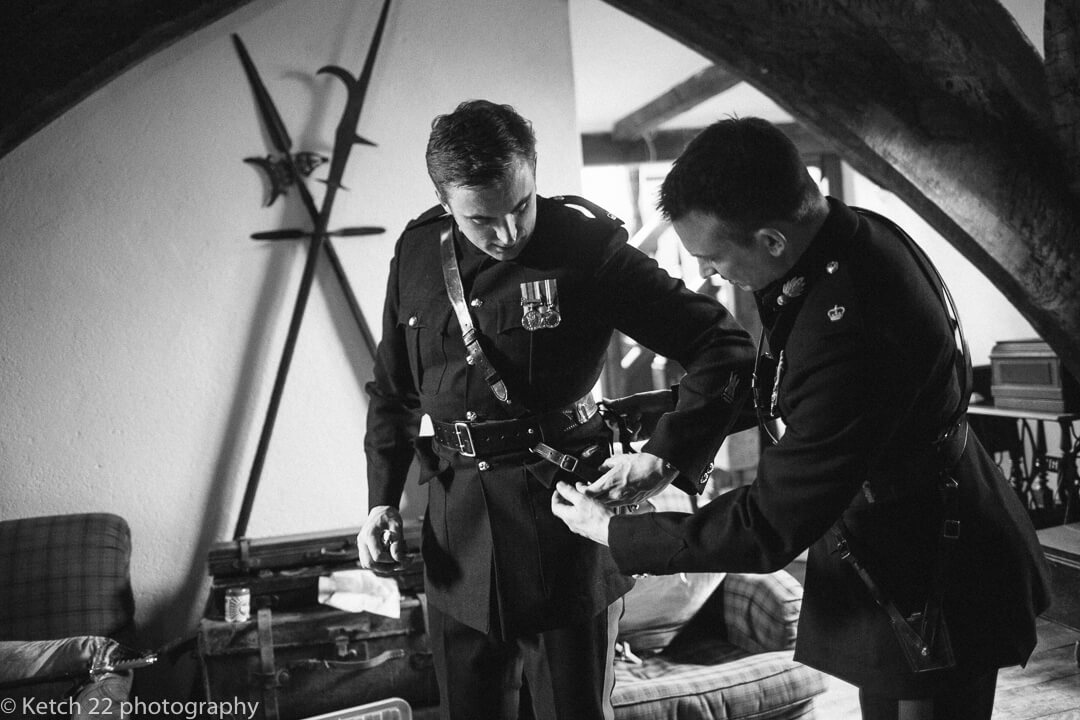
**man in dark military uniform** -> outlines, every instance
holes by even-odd
[[[859,687],[863,718],[991,718],[998,667],[1025,663],[1036,643],[1035,618],[1049,602],[1045,561],[1026,512],[963,418],[968,393],[966,352],[956,340],[947,294],[931,266],[898,227],[881,217],[822,196],[802,164],[797,149],[778,129],[759,119],[721,120],[691,142],[662,186],[660,205],[705,275],[718,274],[755,293],[769,348],[755,373],[756,403],[765,416],[778,415],[786,428],[778,442],[763,450],[755,482],[720,496],[697,513],[611,517],[610,511],[561,482],[553,510],[577,531],[608,545],[623,572],[669,573],[706,570],[764,572],[782,568],[809,546],[796,658]]]
[[[473,100],[434,121],[426,161],[441,204],[409,224],[399,240],[391,264],[366,433],[370,513],[359,535],[362,564],[398,560],[403,555],[399,500],[414,455],[429,493],[422,540],[432,644],[444,717],[473,720],[526,717],[569,720],[610,718],[611,663],[620,598],[633,582],[618,570],[607,549],[574,535],[551,514],[551,497],[555,478],[589,479],[594,494],[614,504],[638,502],[673,481],[696,492],[748,389],[754,356],[752,341],[715,300],[689,290],[630,245],[620,221],[580,198],[539,198],[535,188],[535,141],[530,124],[509,107]],[[687,371],[674,410],[662,417],[641,453],[610,456],[609,434],[592,396],[614,328],[678,363]],[[422,414],[431,417],[435,437],[417,437]]]

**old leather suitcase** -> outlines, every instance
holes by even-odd
[[[403,596],[399,620],[368,613],[350,613],[322,607],[298,611],[275,612],[267,608],[259,609],[251,621],[230,623],[220,620],[202,619],[198,635],[198,649],[206,699],[220,702],[241,700],[258,705],[255,717],[264,720],[295,720],[396,696],[419,708],[438,705],[438,693],[425,630],[423,606],[420,598]]]
[[[213,582],[205,616],[222,619],[225,591],[230,588],[245,587],[251,591],[251,608],[268,607],[277,610],[297,609],[317,604],[318,578],[335,571],[357,567],[358,557],[356,537],[359,528],[345,528],[329,531],[262,538],[245,538],[214,543],[208,553],[208,569]],[[414,595],[423,592],[423,566],[419,551],[421,530],[418,522],[405,522],[404,534],[409,553],[402,566],[377,573],[395,577],[402,593]]]
[[[206,700],[257,703],[256,718],[263,720],[296,720],[392,697],[404,698],[414,709],[438,705],[438,693],[427,637],[418,526],[406,526],[406,539],[411,552],[402,567],[385,574],[396,578],[401,593],[400,619],[365,612],[353,613],[318,604],[318,577],[334,571],[356,567],[355,529],[214,544],[208,556],[212,585],[204,619],[200,622],[197,643]],[[224,620],[224,592],[233,586],[250,589],[251,618],[240,623]]]

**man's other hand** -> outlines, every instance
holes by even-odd
[[[636,506],[665,489],[679,473],[658,456],[643,452],[630,454],[617,454],[606,459],[601,466],[601,470],[607,470],[604,474],[585,488],[585,494],[610,507]]]
[[[583,493],[585,487],[584,483],[578,483],[576,488],[565,482],[561,481],[556,483],[555,491],[552,495],[552,513],[559,518],[575,533],[604,545],[608,545],[608,525],[614,511]]]
[[[404,559],[407,549],[404,538],[402,518],[398,509],[390,506],[376,506],[370,510],[367,518],[357,535],[357,545],[360,566],[370,568],[377,564],[385,565],[399,563]]]

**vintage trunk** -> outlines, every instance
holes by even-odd
[[[1052,606],[1043,614],[1047,618],[1076,629],[1080,631],[1080,522],[1042,529],[1037,532],[1050,568],[1053,594]]]
[[[198,651],[206,700],[257,703],[258,720],[297,720],[395,697],[418,709],[438,705],[438,695],[426,630],[426,613],[417,527],[406,527],[406,537],[411,551],[402,568],[381,574],[395,578],[401,595],[399,619],[367,612],[348,612],[318,603],[318,577],[357,567],[356,529],[217,543],[209,551],[209,565],[213,580],[209,601],[198,631]],[[242,587],[250,590],[250,619],[230,622],[224,618],[224,596],[228,589]]]

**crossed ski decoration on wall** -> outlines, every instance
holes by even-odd
[[[242,538],[245,534],[304,313],[315,275],[318,258],[323,254],[327,256],[338,279],[368,349],[374,358],[375,342],[330,237],[364,236],[384,233],[384,228],[366,226],[327,230],[337,190],[344,189],[341,182],[353,144],[375,145],[358,135],[356,130],[389,10],[390,0],[385,0],[362,71],[356,78],[339,66],[325,66],[317,72],[333,75],[345,84],[348,94],[343,114],[336,130],[322,205],[318,207],[304,179],[315,169],[328,161],[324,156],[308,152],[293,152],[291,138],[241,39],[235,33],[232,38],[255,97],[259,111],[276,153],[265,158],[248,158],[244,160],[266,170],[271,183],[271,194],[267,206],[295,185],[312,222],[312,230],[290,229],[253,233],[252,239],[274,241],[278,240],[309,239],[307,257],[263,427],[234,534],[234,539]]]

